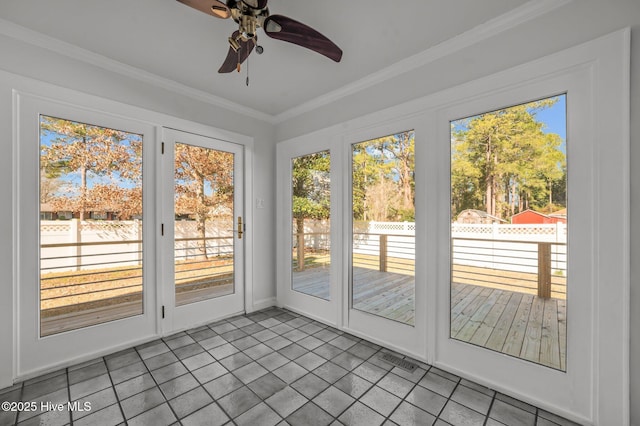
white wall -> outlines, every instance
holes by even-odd
[[[275,197],[275,148],[274,125],[257,119],[250,118],[210,104],[77,61],[4,36],[0,36],[0,102],[0,180],[6,184],[0,186],[0,200],[12,200],[15,196],[12,184],[12,115],[12,89],[37,93],[39,82],[45,82],[179,118],[254,137],[253,182],[246,183],[253,185],[253,196],[265,200],[264,209],[255,209],[255,205],[249,206],[253,211],[254,223],[246,225],[254,228],[254,277],[253,304],[259,307],[272,304],[275,296],[275,226],[275,207],[273,201]],[[0,389],[12,381],[13,347],[6,343],[12,340],[15,302],[10,274],[14,260],[11,219],[0,222],[0,270],[4,272],[5,279],[0,281],[0,344]],[[7,208],[5,218],[9,217],[11,209]]]
[[[589,40],[627,26],[632,28],[631,91],[631,213],[632,220],[631,239],[631,378],[631,425],[640,425],[640,263],[636,261],[640,252],[640,159],[640,3],[636,0],[575,0],[560,9],[461,51],[389,80],[310,112],[288,119],[277,126],[277,140],[281,141],[322,129],[413,99],[487,75]],[[608,210],[616,206],[602,206]]]

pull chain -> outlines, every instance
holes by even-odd
[[[247,56],[246,65],[246,85],[248,88],[249,84],[249,59]]]

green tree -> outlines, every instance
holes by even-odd
[[[564,179],[565,154],[559,149],[562,141],[558,135],[544,132],[544,123],[536,121],[536,112],[554,105],[558,98],[552,98],[512,107],[488,113],[455,122],[452,131],[452,214],[455,218],[462,210],[470,208],[484,210],[497,217],[508,217],[519,211],[529,208],[538,208],[546,204],[551,200],[554,183]]]
[[[315,219],[320,220],[329,218],[330,214],[330,156],[329,151],[324,151],[295,158],[292,161],[292,210],[293,216],[296,222],[296,233],[304,233],[304,223],[305,219]]]
[[[373,220],[414,220],[415,214],[415,181],[414,177],[415,155],[415,137],[414,131],[406,131],[352,145],[352,192],[354,220],[368,221]]]

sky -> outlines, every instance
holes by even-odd
[[[544,122],[546,128],[542,130],[546,133],[556,133],[563,139],[563,151],[565,151],[566,137],[566,95],[562,95],[558,97],[558,102],[549,108],[538,112],[537,117],[538,121]]]

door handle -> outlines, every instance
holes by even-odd
[[[240,216],[238,216],[237,221],[237,231],[238,239],[242,239],[243,231],[243,224],[242,217]]]

